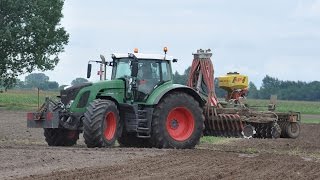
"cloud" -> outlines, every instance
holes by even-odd
[[[304,57],[292,56],[278,56],[280,57],[275,57],[271,58],[265,63],[264,68],[264,72],[269,75],[273,77],[276,77],[282,80],[286,80],[297,81],[302,79],[305,81],[311,82],[309,81],[319,80],[320,75],[320,71],[318,70],[320,66],[320,61],[314,61],[314,57],[302,56]]]
[[[293,14],[295,16],[305,18],[316,18],[320,17],[320,0],[307,1],[303,0],[301,2],[300,0]]]
[[[211,48],[213,52],[213,60],[215,68],[216,76],[223,75],[230,71],[238,71],[243,74],[247,74],[252,81],[259,86],[263,77],[267,74],[284,79],[308,81],[316,80],[320,77],[315,68],[320,58],[320,38],[319,5],[320,0],[312,1],[284,0],[280,2],[276,0],[264,1],[247,0],[243,1],[212,1],[206,0],[200,1],[176,1],[172,0],[154,1],[145,0],[128,2],[116,1],[98,1],[94,3],[82,0],[67,0],[63,9],[64,16],[62,23],[70,34],[70,41],[65,53],[61,54],[61,60],[54,71],[46,72],[52,80],[56,80],[61,84],[68,84],[77,77],[85,77],[87,61],[99,59],[99,54],[104,54],[106,58],[110,60],[110,54],[114,52],[132,52],[133,48],[138,47],[143,53],[162,53],[163,46],[169,46],[169,54],[180,60],[173,66],[173,70],[182,73],[192,62],[192,53],[199,48]],[[98,80],[98,76],[93,75],[92,81]],[[99,67],[94,67],[93,73]],[[297,77],[297,72],[303,73]]]

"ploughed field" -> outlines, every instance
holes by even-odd
[[[117,147],[111,148],[96,148],[92,149],[86,148],[82,138],[78,141],[78,145],[71,147],[50,147],[45,143],[42,129],[26,129],[26,112],[0,110],[0,179],[116,179],[320,179],[320,124],[301,124],[301,136],[296,139],[242,139],[220,138],[215,143],[209,142],[210,138],[202,138],[202,143],[194,149],[182,150],[168,149],[159,149],[121,148]],[[320,119],[318,115],[313,115],[312,119]]]

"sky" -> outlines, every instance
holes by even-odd
[[[107,60],[111,60],[111,54],[116,52],[121,53],[132,52],[134,48],[138,48],[140,53],[157,53],[162,54],[164,45],[168,47],[168,54],[178,59],[178,62],[173,64],[173,71],[183,73],[186,68],[191,65],[193,57],[192,53],[200,48],[205,49],[209,48],[213,51],[212,61],[214,65],[216,77],[227,73],[236,71],[249,76],[249,80],[260,86],[263,78],[267,75],[283,80],[304,81],[308,82],[320,79],[320,0],[270,0],[266,1],[248,0],[164,0],[160,1],[140,0],[125,1],[121,0],[115,1],[106,1],[66,0],[63,11],[64,17],[60,23],[70,35],[69,44],[65,47],[65,51],[59,55],[60,61],[53,71],[44,72],[52,81],[56,81],[60,84],[70,84],[72,80],[78,77],[86,78],[86,71],[88,60],[99,60],[99,55],[103,54]],[[99,65],[93,65],[93,73],[90,81],[98,81],[99,77],[94,72],[98,71]],[[19,77],[24,80],[25,75]],[[111,71],[110,66],[107,72]]]

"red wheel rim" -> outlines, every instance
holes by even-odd
[[[169,113],[167,117],[166,124],[166,128],[168,132],[171,137],[172,138],[177,141],[184,141],[188,139],[192,134],[194,130],[194,127],[195,123],[194,118],[190,110],[184,107],[178,107],[173,109],[169,112]]]
[[[104,135],[107,140],[112,140],[114,137],[116,130],[116,117],[114,112],[108,112],[106,115],[105,120],[105,124]]]

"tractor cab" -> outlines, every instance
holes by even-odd
[[[134,53],[116,53],[112,54],[112,61],[107,62],[103,56],[101,56],[102,61],[94,61],[102,64],[100,71],[105,77],[106,65],[112,66],[112,71],[111,80],[115,80],[120,79],[124,80],[126,89],[126,99],[141,102],[145,102],[148,97],[153,91],[157,87],[167,82],[172,81],[172,73],[170,61],[176,62],[177,60],[171,57],[166,55],[167,50],[165,47],[164,50],[165,54],[148,54],[138,53],[137,49],[134,50]],[[90,77],[91,69],[91,64],[88,64],[88,78]],[[100,73],[101,80],[106,80]]]
[[[127,86],[127,90],[129,93],[132,92],[134,93],[134,100],[141,101],[145,101],[149,95],[153,92],[154,89],[164,83],[172,80],[172,75],[169,58],[168,60],[162,55],[156,55],[148,54],[136,53],[130,54],[113,54],[113,67],[111,80],[120,79],[125,80]]]

